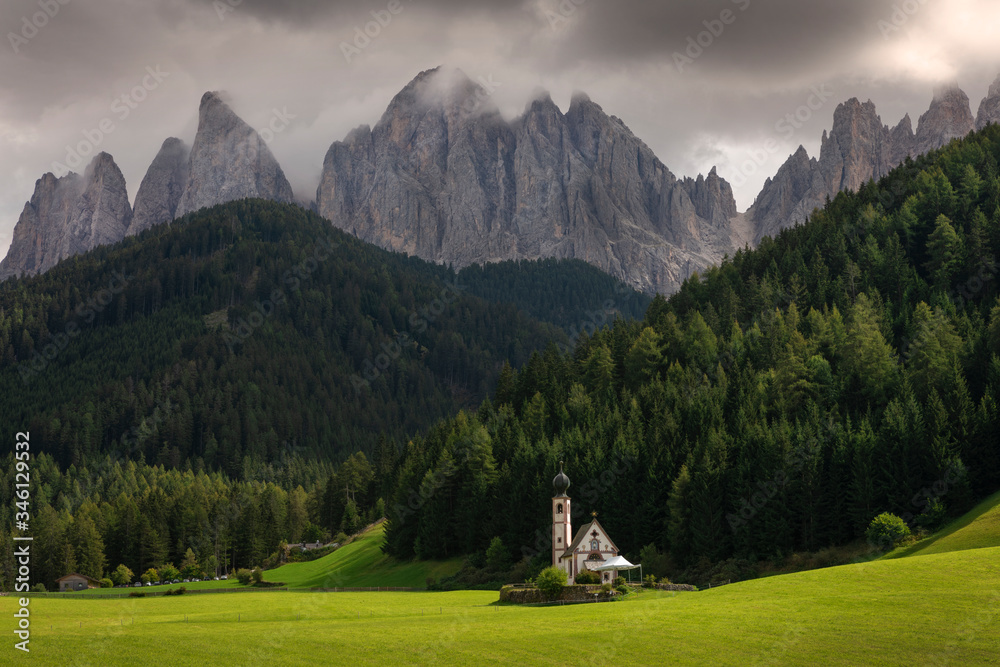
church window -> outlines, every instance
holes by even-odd
[[[599,540],[595,539],[591,541],[591,550],[596,551],[600,550],[599,549]]]
[[[563,506],[560,502],[558,505],[557,503],[557,514],[562,514],[563,512]]]

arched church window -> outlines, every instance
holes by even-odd
[[[599,540],[595,539],[591,541],[591,550],[596,551],[600,550],[599,549]]]
[[[557,514],[562,514],[563,512],[563,506],[560,502],[558,505],[557,503]]]

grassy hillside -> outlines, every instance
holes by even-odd
[[[461,560],[400,562],[382,553],[381,548],[384,541],[384,524],[380,524],[349,544],[333,553],[311,562],[290,563],[264,573],[266,580],[285,583],[288,587],[297,588],[321,587],[326,588],[379,586],[424,588],[428,577],[436,579],[455,574],[461,566]]]
[[[898,549],[889,554],[886,558],[895,558],[911,556],[937,554],[966,550],[1000,546],[1000,491],[988,498],[964,515],[933,535],[911,546]]]
[[[917,558],[859,564],[745,582],[698,593],[674,594],[644,592],[625,602],[552,608],[494,606],[495,592],[420,593],[313,593],[275,592],[126,600],[33,599],[31,652],[38,664],[130,664],[140,653],[149,664],[178,665],[271,663],[304,664],[319,655],[336,656],[353,664],[480,664],[485,655],[503,664],[603,664],[832,665],[993,664],[1000,651],[1000,568],[1000,548],[986,548]],[[0,614],[9,617],[16,603],[13,597],[0,598]]]

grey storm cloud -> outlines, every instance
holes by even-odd
[[[779,138],[780,148],[737,192],[739,206],[746,209],[763,182],[801,142],[815,155],[822,130],[830,127],[836,103],[854,96],[875,101],[885,122],[893,124],[907,111],[914,120],[926,109],[935,82],[955,79],[977,104],[1000,67],[999,13],[989,0],[840,0],[836,3],[793,0],[732,0],[649,2],[634,0],[368,0],[353,2],[314,0],[4,0],[0,27],[0,254],[10,241],[12,228],[38,177],[108,119],[116,128],[99,142],[123,170],[132,196],[162,141],[170,135],[193,141],[200,96],[207,90],[228,90],[234,110],[255,127],[263,127],[278,109],[294,119],[270,145],[301,199],[312,198],[327,147],[358,125],[376,123],[394,94],[420,71],[441,65],[463,69],[471,78],[500,82],[493,99],[507,117],[515,117],[542,87],[565,110],[574,91],[581,90],[627,124],[678,176],[695,176],[717,165],[723,178],[769,139]],[[778,121],[804,104],[812,87],[824,85],[834,93],[790,138],[775,130]],[[138,91],[150,66],[169,74],[152,90]],[[137,90],[144,100],[125,114],[119,100]],[[887,33],[886,20],[899,22]]]

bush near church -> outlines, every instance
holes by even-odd
[[[868,543],[877,549],[885,551],[893,547],[901,540],[910,536],[911,532],[906,523],[899,517],[891,513],[885,512],[873,518],[866,532]]]
[[[550,598],[556,597],[561,591],[567,580],[566,572],[557,566],[550,566],[542,571],[536,579],[535,583],[537,588]]]
[[[574,580],[576,584],[589,585],[595,585],[601,583],[599,575],[589,570],[583,570],[577,574]]]

